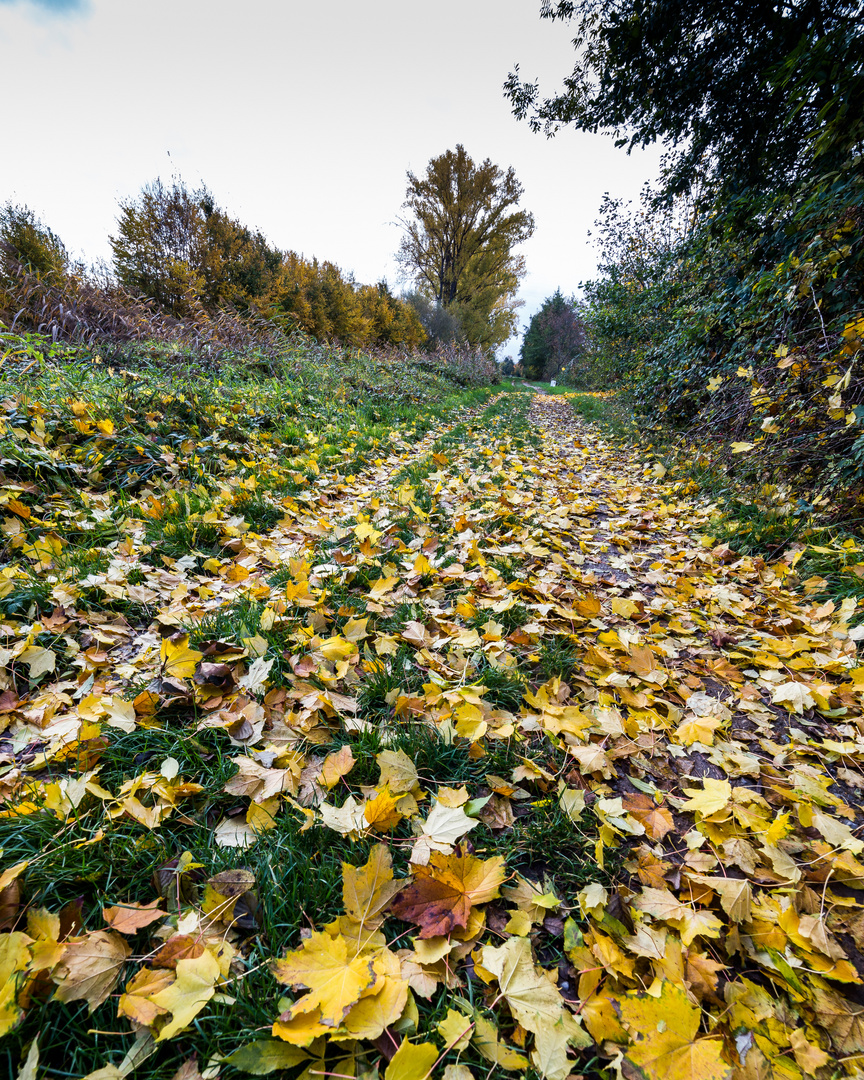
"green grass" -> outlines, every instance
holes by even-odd
[[[495,707],[515,712],[519,710],[526,687],[525,677],[518,670],[491,666],[484,654],[482,661],[473,667],[472,677],[478,684],[488,688],[483,700]]]
[[[566,394],[572,391],[571,389],[560,383],[554,386],[550,382],[546,382],[539,380],[527,379],[524,384],[525,390],[540,390],[553,395]]]
[[[549,638],[543,642],[540,651],[540,660],[538,670],[539,675],[543,678],[557,677],[566,680],[575,667],[577,659],[577,652],[569,637],[556,636]]]
[[[568,393],[568,400],[575,413],[583,419],[597,425],[606,434],[617,439],[636,440],[639,435],[639,429],[634,419],[632,410],[622,396],[607,392],[602,394],[575,391],[557,388],[558,392]]]

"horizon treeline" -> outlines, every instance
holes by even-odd
[[[93,285],[143,300],[166,315],[179,320],[194,319],[204,313],[229,310],[243,316],[263,317],[289,329],[298,329],[319,340],[360,347],[421,346],[429,339],[415,304],[392,293],[385,280],[372,285],[359,283],[333,262],[274,247],[261,232],[247,226],[218,205],[206,185],[192,191],[178,179],[167,185],[159,179],[143,186],[137,197],[120,202],[116,229],[109,238],[114,265],[89,268],[73,260],[61,238],[28,207],[9,203],[0,208],[0,321],[9,326],[16,322],[39,329],[39,305],[22,307],[20,281],[23,272],[50,287]]]

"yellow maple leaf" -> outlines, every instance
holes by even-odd
[[[369,827],[379,833],[388,832],[397,826],[404,816],[396,808],[402,796],[394,796],[387,788],[377,790],[375,796],[369,799],[364,806],[364,816]]]
[[[638,606],[634,601],[621,597],[612,597],[610,604],[611,608],[614,613],[628,619],[639,612]]]
[[[376,979],[371,957],[349,954],[348,943],[341,935],[334,938],[324,932],[314,932],[298,949],[288,953],[284,958],[273,962],[272,971],[277,980],[286,985],[301,985],[309,988],[309,992],[297,1001],[287,1015],[290,1020],[300,1013],[308,1013],[320,1007],[322,1021],[331,1024],[338,1024],[352,1005],[359,1000],[361,995]]]
[[[4,870],[0,875],[0,893],[4,890],[17,879],[20,874],[29,866],[29,860],[24,860],[13,865]]]
[[[682,805],[682,809],[700,813],[704,817],[714,814],[725,808],[732,796],[731,784],[725,780],[718,780],[707,777],[703,781],[703,789],[685,788],[684,793],[692,797]]]
[[[167,1015],[167,1010],[152,1002],[152,996],[168,988],[174,983],[176,976],[174,971],[161,968],[155,970],[143,966],[127,984],[125,991],[120,997],[118,1004],[118,1014],[146,1027],[151,1027],[158,1017]]]
[[[482,1057],[508,1071],[525,1070],[528,1066],[528,1059],[516,1050],[501,1041],[498,1030],[495,1025],[476,1011],[473,1016],[474,1028],[471,1041]]]
[[[343,881],[343,902],[348,916],[365,927],[374,928],[383,921],[381,914],[401,887],[402,883],[393,881],[392,861],[389,849],[385,844],[377,844],[372,848],[367,863],[359,868],[347,863],[342,863]]]
[[[54,671],[56,664],[56,655],[53,650],[34,645],[24,648],[17,658],[20,662],[28,664],[30,678],[35,681],[40,675]]]
[[[371,599],[379,599],[389,593],[397,583],[399,579],[395,576],[387,576],[377,580],[371,585],[368,595]]]
[[[372,525],[367,521],[361,521],[352,529],[358,540],[362,541],[370,537],[373,544],[380,538],[381,533],[376,531]]]
[[[171,985],[149,997],[153,1003],[171,1014],[171,1020],[159,1030],[155,1040],[162,1041],[171,1038],[187,1027],[215,993],[215,985],[221,976],[220,964],[209,951],[205,950],[199,957],[178,960],[176,969],[177,978]]]
[[[422,552],[417,555],[412,568],[412,574],[420,576],[430,574],[434,572],[434,568],[426,556]]]
[[[411,758],[402,750],[386,750],[375,755],[380,769],[379,787],[386,787],[395,794],[405,793],[413,790],[419,786],[419,777],[416,766]]]
[[[774,846],[789,833],[790,829],[789,823],[790,817],[789,812],[785,812],[775,817],[765,834],[765,843],[770,846]]]
[[[433,1066],[439,1056],[437,1047],[431,1043],[412,1044],[405,1039],[402,1043],[390,1062],[384,1075],[384,1080],[424,1080],[431,1072]]]
[[[712,746],[716,729],[721,726],[722,720],[715,716],[700,716],[692,715],[683,721],[674,731],[674,735],[681,744],[687,746],[697,742]]]
[[[436,1029],[448,1049],[463,1050],[469,1043],[474,1026],[473,1022],[460,1013],[449,1007],[445,1018],[437,1024]]]
[[[171,678],[184,678],[192,676],[199,661],[203,658],[203,654],[189,646],[189,634],[175,634],[168,638],[163,638],[160,650],[160,658],[163,672]]]
[[[587,1045],[593,1041],[565,1008],[560,992],[534,963],[530,941],[525,937],[512,937],[501,947],[484,946],[481,951],[481,965],[497,977],[501,994],[505,999],[514,1018],[535,1036],[535,1048],[532,1052],[532,1060],[540,1073],[552,1080],[564,1080],[569,1071],[566,1049],[569,1043]]]
[[[618,1000],[617,1005],[622,1022],[633,1040],[625,1056],[651,1080],[729,1080],[733,1069],[722,1059],[722,1041],[712,1038],[697,1038],[701,1017],[700,1009],[690,1003],[683,988],[665,979],[658,998],[645,994],[630,994]]]
[[[342,628],[342,635],[347,642],[356,643],[369,636],[367,629],[368,618],[357,619],[351,618],[346,621]]]
[[[715,876],[699,874],[689,874],[691,879],[712,889],[719,894],[721,906],[734,922],[749,921],[751,914],[752,889],[748,878],[735,878],[721,875]]]
[[[364,996],[348,1010],[341,1024],[349,1035],[357,1039],[374,1040],[399,1019],[405,1008],[408,998],[408,982],[403,979],[401,963],[397,955],[388,949],[381,949],[373,960],[376,992]]]
[[[18,1002],[19,979],[18,972],[22,972],[28,967],[31,957],[28,947],[33,939],[19,930],[0,935],[0,1038],[16,1026],[25,1012]]]
[[[331,661],[343,660],[357,652],[357,647],[355,643],[338,635],[329,638],[322,642],[317,651],[327,659]]]
[[[322,1035],[331,1034],[333,1030],[332,1025],[323,1023],[321,1017],[321,1010],[316,1008],[310,1012],[292,1015],[293,1010],[286,1011],[275,1021],[272,1027],[272,1034],[282,1040],[298,1047],[305,1047],[310,1045],[314,1040]]]
[[[22,550],[25,555],[35,562],[47,567],[51,566],[54,558],[58,557],[67,543],[56,534],[52,532],[40,537],[31,544],[24,546]]]

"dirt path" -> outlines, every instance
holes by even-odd
[[[595,596],[600,610],[573,626],[580,654],[579,674],[569,682],[580,705],[594,700],[596,723],[567,741],[595,803],[605,843],[630,847],[621,891],[633,922],[611,923],[596,908],[597,929],[587,936],[580,987],[589,988],[597,976],[586,974],[601,955],[606,974],[587,1007],[586,1023],[596,1038],[615,1025],[603,1017],[604,1000],[617,1003],[647,957],[651,970],[641,982],[673,1004],[675,986],[723,1024],[717,1030],[738,1040],[726,1056],[738,1076],[804,1075],[829,1061],[823,1049],[854,1056],[864,1051],[864,1035],[850,1022],[862,1003],[864,921],[859,917],[864,881],[861,799],[864,726],[855,634],[848,633],[853,604],[820,603],[809,595],[819,584],[797,582],[788,563],[771,564],[714,546],[699,534],[710,525],[705,506],[679,494],[628,451],[615,448],[570,413],[565,399],[537,396],[530,417],[544,438],[533,501],[545,522],[545,542],[567,561],[549,590],[579,611],[578,593]],[[606,959],[610,937],[621,952],[617,961]],[[755,1016],[751,1007],[758,997],[766,1011]]]

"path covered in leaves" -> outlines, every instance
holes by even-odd
[[[95,1077],[230,1077],[240,1072],[411,1080],[530,1073],[560,1080],[572,1074],[702,1080],[853,1075],[864,1072],[862,758],[861,690],[852,606],[814,600],[823,583],[797,580],[794,554],[770,566],[711,543],[706,509],[654,466],[575,419],[565,397],[506,395],[412,441],[394,430],[389,452],[349,475],[308,466],[268,530],[236,513],[236,491],[206,511],[222,550],[166,556],[152,528],[171,499],[194,497],[196,485],[167,478],[129,506],[105,567],[73,584],[59,570],[63,531],[52,527],[14,547],[51,602],[4,618],[2,713],[3,874],[0,878],[0,1032],[60,1068],[44,1026],[79,1030]],[[47,511],[30,488],[10,482],[3,490],[7,539]],[[110,497],[94,496],[95,508],[108,516]]]

